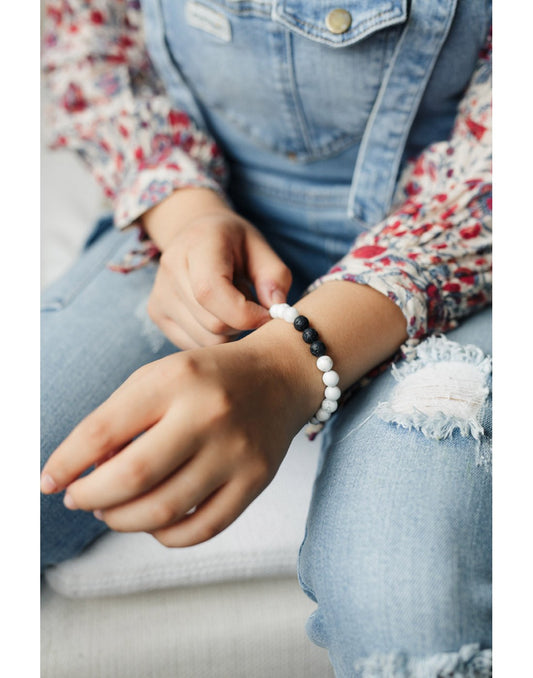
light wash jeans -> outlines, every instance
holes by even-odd
[[[323,449],[299,563],[301,588],[318,604],[306,627],[312,641],[327,648],[338,678],[470,676],[490,676],[491,631],[491,515],[489,358],[491,313],[489,308],[467,320],[446,338],[434,338],[421,344],[411,362],[400,365],[395,378],[390,368],[356,393],[335,416],[322,434]],[[71,271],[44,292],[42,322],[42,463],[80,420],[97,406],[137,368],[176,350],[150,321],[145,308],[157,266],[156,262],[125,276],[106,269],[106,263],[119,260],[136,245],[136,232],[119,233],[104,219],[99,234]],[[76,555],[107,529],[89,513],[64,509],[61,494],[42,497],[42,562],[44,568]],[[311,228],[306,239],[302,228],[297,241],[268,219],[263,224],[267,236],[289,265],[298,268],[293,299],[338,253],[316,245],[320,234]],[[447,390],[447,380],[459,390],[439,415],[434,406]],[[317,203],[311,207],[326,214],[331,207]],[[451,436],[438,439],[452,428]]]

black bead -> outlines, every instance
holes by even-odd
[[[309,344],[310,344],[317,340],[319,335],[318,336],[318,332],[314,329],[312,328],[308,328],[303,331],[302,337],[305,342]]]
[[[300,315],[295,318],[293,325],[294,324],[295,329],[301,332],[305,330],[309,327],[309,323],[308,318],[302,315]]]
[[[326,354],[326,348],[325,344],[321,341],[314,341],[310,346],[310,351],[315,357],[319,357]]]

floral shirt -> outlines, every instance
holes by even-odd
[[[43,52],[43,67],[47,97],[47,127],[50,147],[67,147],[77,152],[87,164],[113,205],[115,223],[120,229],[135,223],[141,214],[180,187],[202,185],[223,195],[228,173],[215,142],[196,127],[184,112],[174,109],[150,61],[144,42],[142,16],[139,0],[51,0],[45,4]],[[432,333],[455,327],[458,319],[488,304],[491,298],[491,226],[492,222],[491,171],[491,41],[490,36],[461,103],[451,137],[426,148],[419,157],[408,163],[400,178],[392,211],[387,218],[359,236],[341,261],[309,287],[309,291],[330,280],[348,280],[373,287],[397,303],[405,315],[411,344]]]

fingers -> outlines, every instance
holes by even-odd
[[[269,320],[269,315],[267,310],[258,304],[248,299],[235,285],[233,281],[237,272],[242,266],[241,262],[236,261],[237,253],[231,250],[231,243],[217,241],[210,243],[204,243],[202,247],[192,248],[187,257],[189,278],[193,296],[196,302],[214,316],[227,325],[238,330],[253,330]]]
[[[135,373],[99,407],[83,420],[59,446],[46,463],[41,474],[41,489],[46,494],[61,490],[74,481],[79,475],[93,464],[101,461],[107,456],[118,450],[144,430],[152,425],[162,416],[163,412],[157,398],[146,398],[147,385],[142,368]]]
[[[135,500],[104,511],[97,516],[104,520],[109,527],[117,531],[153,531],[174,524],[193,508],[199,505],[224,484],[227,478],[227,470],[216,463],[218,455],[206,454],[191,459],[173,476],[149,492]]]
[[[202,346],[215,345],[227,341],[238,334],[238,330],[230,328],[198,305],[194,299],[187,280],[179,280],[179,286],[160,270],[157,275],[148,304],[148,313],[151,319],[172,342],[181,349],[187,349]]]
[[[191,546],[208,540],[220,533],[234,521],[256,497],[258,493],[257,489],[247,487],[238,478],[220,488],[192,513],[186,516],[176,524],[152,532],[153,536],[164,545],[170,547],[180,547]]]
[[[71,499],[67,505],[71,508],[80,508],[85,510],[104,509],[122,504],[149,491],[174,472],[197,450],[197,438],[189,425],[192,413],[185,409],[164,418],[135,440],[121,452],[86,476],[69,485],[67,492]],[[181,438],[176,439],[176,429],[184,432]]]
[[[269,308],[272,304],[285,302],[292,282],[292,276],[289,269],[259,233],[253,232],[247,237],[246,248],[247,266],[250,277],[255,287],[258,300],[265,308]]]

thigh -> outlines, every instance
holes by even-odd
[[[67,274],[47,289],[43,295],[41,318],[41,465],[78,422],[100,404],[137,368],[177,350],[151,321],[147,314],[146,307],[157,267],[153,262],[138,270],[123,274],[111,271],[107,264],[122,260],[125,255],[138,246],[136,231],[121,232],[109,228],[93,242]],[[50,564],[71,556],[105,530],[105,526],[91,515],[81,511],[69,512],[62,506],[62,494],[42,498],[42,534],[43,564]]]
[[[427,666],[449,667],[449,662],[463,661],[469,650],[471,662],[486,662],[491,639],[491,485],[490,462],[491,432],[490,403],[490,309],[476,315],[446,337],[420,343],[413,361],[400,367],[395,377],[389,369],[351,399],[332,421],[326,433],[298,568],[302,587],[319,605],[308,623],[308,633],[313,641],[328,648],[337,676],[352,676],[356,667],[376,669],[372,675],[386,676],[392,664],[411,669],[421,660],[420,675],[432,675]]]

